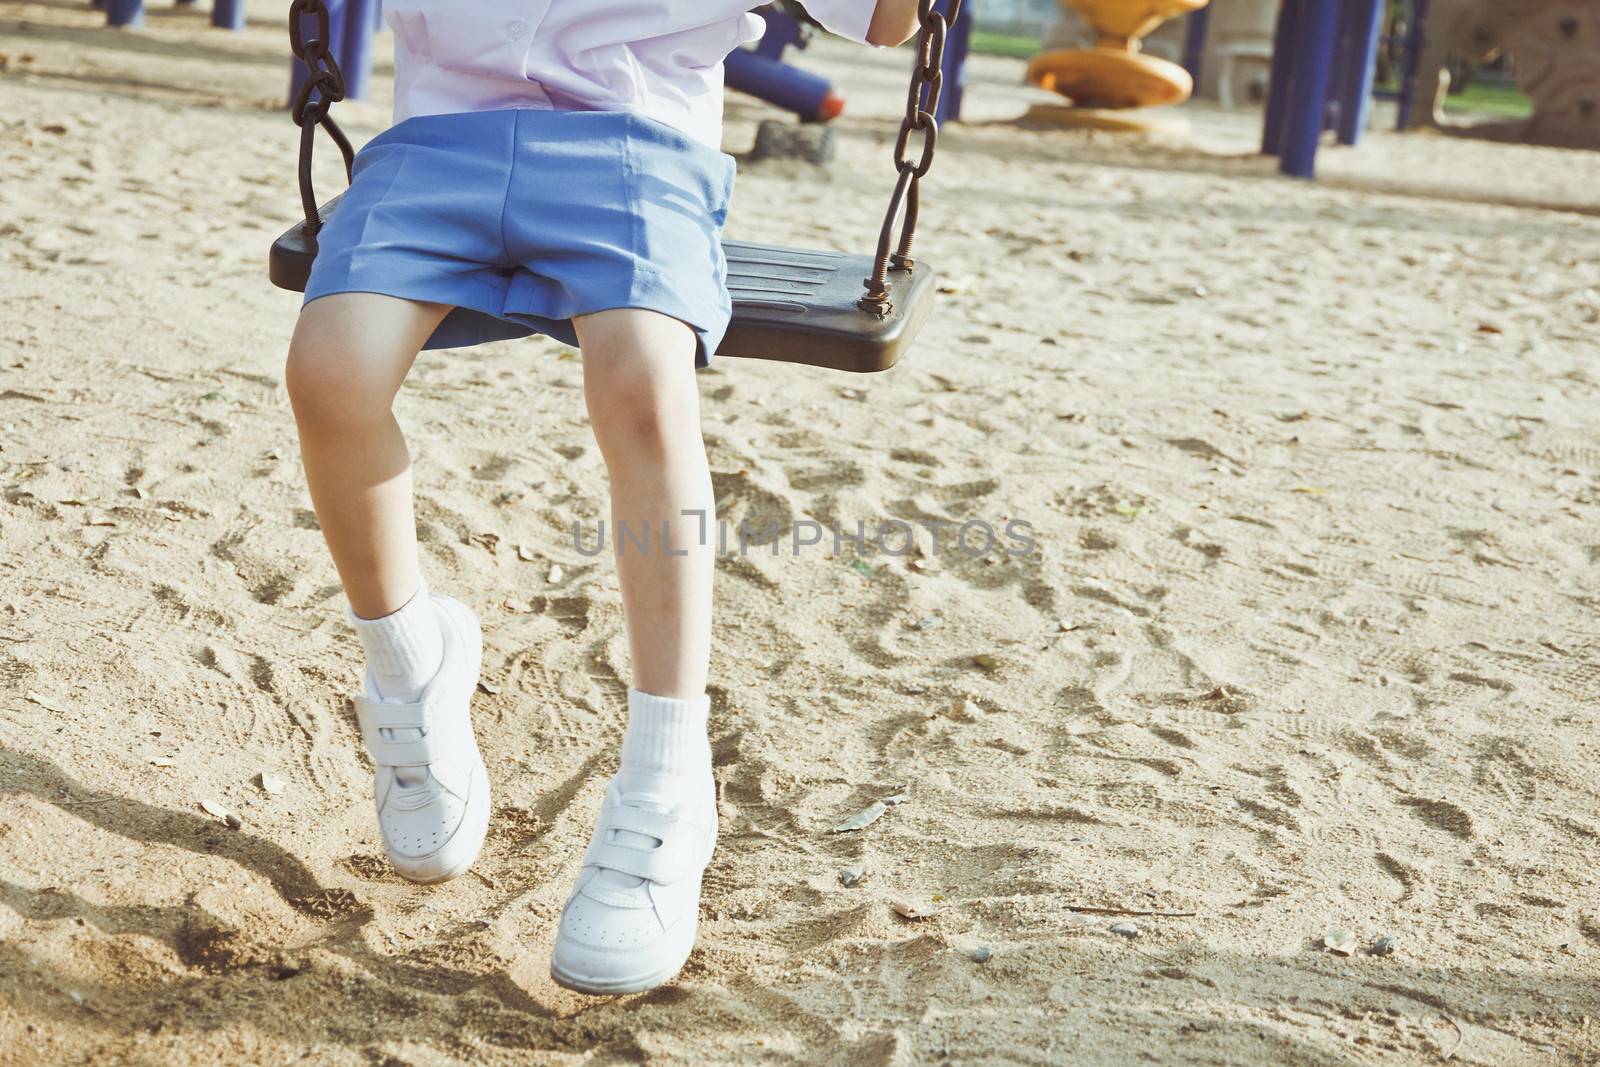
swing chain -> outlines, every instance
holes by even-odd
[[[341,150],[348,181],[353,167],[353,147],[344,133],[329,115],[331,105],[346,98],[346,86],[342,73],[329,47],[331,40],[331,16],[325,0],[292,0],[289,16],[290,45],[294,55],[305,67],[306,75],[291,104],[291,116],[301,131],[299,158],[299,181],[302,204],[306,219],[302,232],[314,236],[323,224],[312,184],[312,164],[315,129],[321,125]],[[305,22],[308,18],[314,22],[314,37],[305,39]]]
[[[920,180],[932,169],[939,133],[936,115],[942,89],[943,57],[949,28],[959,16],[962,0],[949,0],[947,11],[937,9],[937,0],[919,0],[918,13],[920,27],[917,43],[917,57],[909,85],[906,110],[894,147],[894,160],[899,175],[881,229],[872,275],[864,281],[865,293],[857,305],[884,318],[891,310],[887,280],[890,269],[912,272],[916,263],[912,254],[920,206]],[[910,154],[912,136],[921,133],[920,156]],[[897,245],[895,239],[895,225],[904,207],[904,220]]]

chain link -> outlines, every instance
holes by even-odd
[[[292,53],[296,58],[305,59],[307,54],[307,43],[303,38],[304,27],[303,18],[308,16],[316,20],[315,41],[326,42],[331,40],[331,15],[325,4],[311,0],[292,0],[290,7],[290,45]]]
[[[920,25],[916,58],[908,90],[906,111],[892,152],[899,176],[881,229],[872,275],[864,280],[865,292],[858,305],[882,317],[892,309],[888,288],[889,269],[911,272],[915,264],[912,252],[920,206],[920,181],[930,170],[937,152],[938,126],[935,118],[942,90],[943,58],[949,28],[958,18],[963,0],[949,0],[947,11],[937,10],[935,0],[919,0],[918,17]],[[920,157],[909,154],[914,133],[922,133]],[[895,238],[895,224],[903,215],[904,219],[897,244]]]
[[[307,75],[291,103],[291,118],[301,130],[299,157],[299,181],[302,204],[306,219],[303,229],[308,235],[316,235],[322,224],[312,182],[312,162],[316,127],[323,127],[341,151],[348,181],[352,173],[354,153],[351,143],[329,114],[330,106],[346,98],[346,82],[329,46],[331,41],[331,16],[325,0],[293,0],[290,6],[289,25],[291,51],[304,66]],[[305,36],[305,19],[315,20],[314,36],[307,40]]]

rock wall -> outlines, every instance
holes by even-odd
[[[1505,52],[1511,57],[1519,86],[1534,100],[1534,115],[1526,121],[1486,124],[1481,131],[1495,138],[1562,147],[1600,149],[1600,0],[1433,0],[1419,84],[1419,106],[1414,110],[1417,123],[1442,124],[1442,104],[1450,81],[1443,71],[1449,54],[1456,51],[1480,60]]]

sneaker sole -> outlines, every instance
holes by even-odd
[[[550,969],[551,978],[560,986],[584,994],[600,996],[617,995],[646,992],[669,982],[679,973],[687,962],[686,956],[682,961],[646,975],[612,980],[600,980],[569,974],[563,971],[552,961]]]

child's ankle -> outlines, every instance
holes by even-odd
[[[417,591],[407,603],[395,612],[377,619],[362,619],[350,611],[349,617],[365,652],[370,683],[381,699],[409,702],[417,699],[428,682],[437,674],[443,658],[443,635],[426,583],[420,581]]]
[[[623,788],[648,788],[652,782],[668,782],[674,779],[694,781],[708,778],[711,770],[710,746],[707,736],[708,698],[704,695],[689,699],[664,698],[629,688],[629,723],[623,740],[619,775]]]

